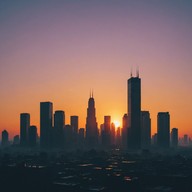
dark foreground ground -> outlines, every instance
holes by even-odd
[[[166,154],[158,153],[152,153],[147,151],[138,153],[129,153],[124,151],[116,150],[108,152],[91,150],[86,152],[79,151],[73,152],[61,152],[55,151],[49,152],[32,151],[18,152],[10,152],[1,151],[0,156],[0,191],[5,192],[12,192],[16,191],[21,192],[93,192],[144,192],[149,192],[153,191],[158,192],[178,192],[176,191],[188,192],[192,192],[192,150],[183,150],[179,152],[167,152]]]

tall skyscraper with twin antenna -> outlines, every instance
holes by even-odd
[[[93,93],[90,93],[90,97],[88,103],[87,113],[86,124],[86,140],[88,147],[92,148],[96,146],[98,143],[98,129],[97,124],[96,117],[95,102],[93,97]]]
[[[134,149],[136,150],[141,148],[141,80],[139,77],[139,72],[137,69],[137,73],[136,77],[133,77],[131,71],[131,76],[128,80],[128,122],[128,139],[127,137],[128,145],[128,149]]]

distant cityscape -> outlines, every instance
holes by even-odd
[[[49,101],[45,102],[40,102],[40,135],[37,134],[37,126],[30,124],[30,113],[20,113],[20,135],[14,136],[13,141],[9,140],[9,134],[7,130],[2,131],[1,147],[16,146],[24,148],[38,148],[47,149],[54,148],[71,150],[69,149],[105,149],[105,150],[118,148],[128,150],[150,150],[151,148],[156,149],[165,150],[171,148],[176,148],[179,146],[188,146],[192,145],[192,140],[187,134],[180,138],[178,136],[179,128],[174,128],[170,129],[170,116],[169,112],[159,112],[157,115],[157,133],[151,136],[151,126],[150,111],[142,111],[141,106],[141,80],[139,76],[139,71],[137,71],[136,77],[131,76],[127,82],[127,113],[122,116],[122,127],[116,127],[115,123],[111,121],[111,116],[108,115],[104,116],[104,122],[99,127],[96,118],[96,113],[95,100],[92,91],[89,96],[85,129],[78,126],[79,116],[70,116],[70,124],[65,124],[65,112],[61,110],[56,110],[53,115],[53,103]]]
[[[0,184],[2,191],[10,192],[14,191],[27,192],[59,192],[63,191],[68,192],[115,192],[120,191],[125,192],[129,191],[144,192],[192,192],[192,151],[190,138],[186,135],[182,138],[178,139],[178,128],[172,128],[170,132],[170,116],[169,112],[159,112],[157,115],[157,133],[151,137],[151,126],[150,111],[141,111],[141,82],[138,71],[136,77],[131,76],[128,80],[127,85],[127,102],[128,106],[127,113],[122,116],[122,127],[116,127],[115,123],[111,121],[111,116],[104,116],[104,123],[98,127],[96,116],[96,106],[93,94],[91,91],[88,102],[86,124],[84,129],[78,126],[79,116],[70,116],[70,124],[65,124],[65,112],[61,110],[56,110],[53,115],[53,102],[40,102],[40,136],[38,136],[36,126],[30,124],[30,113],[20,113],[20,135],[16,135],[11,143],[9,140],[9,134],[5,129],[2,133],[2,139],[0,151]]]

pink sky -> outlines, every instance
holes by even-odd
[[[17,2],[13,1],[0,2],[0,112],[0,131],[7,129],[12,136],[19,133],[19,114],[25,112],[31,113],[31,124],[36,124],[39,130],[39,102],[44,101],[52,101],[54,105],[54,110],[60,109],[65,111],[67,124],[71,115],[79,115],[80,127],[85,127],[86,112],[90,89],[94,89],[98,124],[103,123],[104,115],[111,115],[113,120],[120,120],[127,111],[127,80],[130,76],[130,70],[139,67],[142,81],[142,109],[150,111],[152,122],[152,133],[156,132],[157,112],[169,111],[171,116],[171,127],[178,127],[180,136],[187,133],[192,137],[192,85],[192,34],[192,2],[188,0],[159,0],[117,1],[109,0],[103,1],[99,0],[95,1],[59,1],[29,1],[19,0]]]

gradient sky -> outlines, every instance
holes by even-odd
[[[67,124],[71,115],[79,115],[79,127],[85,127],[86,113],[90,89],[94,90],[97,120],[99,125],[104,122],[104,115],[111,115],[113,120],[122,121],[122,117],[127,111],[127,80],[130,76],[131,67],[134,75],[137,67],[139,67],[142,84],[142,109],[150,111],[152,122],[152,135],[157,129],[157,112],[169,111],[171,116],[171,128],[175,127],[179,128],[179,135],[188,134],[192,136],[192,19],[192,0],[186,0],[58,0],[34,0],[30,1],[24,0],[9,0],[0,2],[0,131],[7,129],[11,136],[19,133],[19,119],[20,113],[27,112],[31,114],[31,124],[35,124],[39,128],[39,107],[41,101],[53,101],[54,110],[65,110]]]

